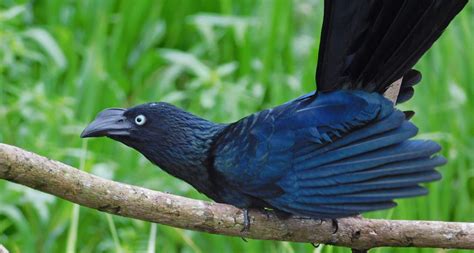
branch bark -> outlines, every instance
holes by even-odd
[[[403,77],[402,77],[390,85],[388,89],[385,91],[384,96],[385,97],[391,101],[392,101],[395,106],[398,97],[401,86],[403,79]]]
[[[9,252],[4,246],[0,244],[0,253],[9,253]]]
[[[385,220],[354,218],[339,219],[336,234],[331,221],[323,221],[299,217],[294,217],[281,221],[271,212],[267,214],[259,211],[250,211],[251,224],[250,231],[242,232],[244,218],[242,210],[229,205],[201,201],[159,192],[139,187],[107,180],[84,172],[59,162],[40,156],[10,145],[0,144],[0,178],[45,192],[84,206],[117,215],[188,229],[224,235],[266,240],[320,243],[349,247],[353,249],[362,250],[385,246],[398,247],[424,247],[447,248],[474,249],[474,224],[452,222]]]

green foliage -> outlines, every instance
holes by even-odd
[[[232,1],[182,0],[103,1],[1,0],[0,8],[0,142],[16,145],[72,165],[101,176],[128,183],[196,198],[204,198],[189,186],[157,169],[134,151],[107,139],[92,140],[85,143],[78,137],[82,129],[99,110],[108,107],[125,107],[148,101],[167,101],[211,120],[229,122],[261,109],[277,105],[314,89],[314,75],[322,16],[322,2],[317,0]],[[430,196],[399,201],[400,206],[389,211],[372,213],[367,216],[381,218],[456,221],[471,221],[474,204],[474,124],[473,117],[474,97],[474,4],[470,4],[417,66],[425,74],[422,84],[417,87],[415,98],[402,108],[417,111],[414,121],[420,128],[420,138],[431,138],[441,143],[450,162],[442,168],[444,179],[429,186]],[[222,252],[349,252],[343,249],[327,246],[315,249],[308,244],[254,241],[244,242],[240,239],[181,230],[159,225],[153,228],[149,223],[107,215],[87,208],[78,208],[67,202],[23,187],[0,181],[0,242],[14,252],[152,252],[156,249],[162,252],[207,252],[211,249]],[[435,252],[427,249],[383,249],[378,252]]]

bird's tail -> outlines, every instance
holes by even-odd
[[[434,169],[446,163],[444,157],[435,155],[441,148],[436,142],[424,140],[410,140],[418,131],[415,125],[405,119],[404,114],[398,110],[394,110],[384,118],[348,134],[315,150],[309,149],[301,149],[296,153],[294,177],[288,183],[297,185],[297,191],[292,193],[298,197],[291,197],[291,202],[283,198],[268,201],[273,205],[284,211],[319,218],[338,218],[356,215],[365,212],[390,208],[396,205],[394,199],[426,195],[429,191],[419,184],[431,182],[441,179],[441,174]],[[295,177],[298,183],[294,183]]]
[[[414,65],[439,37],[451,21],[462,9],[466,4],[468,0],[362,0],[358,1],[350,0],[325,0],[325,11],[316,78],[319,91],[331,91],[341,89],[360,89],[365,91],[383,93],[395,81],[402,77],[419,79],[419,74],[414,72],[409,73]],[[407,99],[413,94],[411,87],[414,82],[405,82],[400,93]]]

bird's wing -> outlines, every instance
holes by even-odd
[[[407,75],[410,70],[420,58],[438,38],[450,22],[465,5],[468,0],[357,0],[325,0],[324,16],[316,75],[317,90],[324,92],[345,89],[358,89],[373,92],[383,93],[390,84],[402,77],[410,79],[415,72]],[[414,91],[410,88],[413,84],[403,83],[401,93],[405,100]]]
[[[223,178],[228,186],[250,196],[261,199],[278,209],[292,213],[317,217],[339,217],[353,215],[361,212],[392,207],[394,198],[413,196],[425,194],[427,190],[417,185],[422,182],[436,180],[440,177],[433,167],[444,163],[444,159],[430,157],[440,149],[436,143],[428,141],[408,141],[417,133],[417,128],[406,120],[403,112],[394,109],[391,103],[378,94],[352,91],[341,91],[318,95],[316,100],[312,97],[304,97],[291,103],[252,115],[230,126],[221,136],[215,144],[214,151],[214,168]]]

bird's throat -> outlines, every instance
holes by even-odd
[[[185,181],[192,185],[201,192],[208,195],[212,187],[209,172],[209,166],[207,162],[209,151],[215,139],[225,126],[225,125],[213,123],[189,114],[185,114],[163,124],[168,124],[167,128],[157,130],[152,133],[147,133],[148,137],[138,142],[133,142],[121,141],[125,144],[132,147],[137,150],[153,163],[168,173]]]

